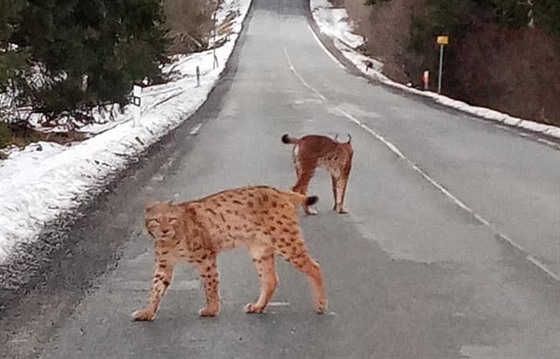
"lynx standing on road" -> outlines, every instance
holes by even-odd
[[[348,180],[352,165],[352,161],[353,151],[351,143],[351,137],[348,133],[349,140],[344,144],[325,136],[315,135],[309,135],[299,138],[290,137],[287,133],[282,136],[282,142],[288,144],[295,144],[293,151],[293,158],[297,177],[297,181],[291,190],[306,195],[310,181],[317,167],[326,169],[331,175],[334,204],[333,209],[339,213],[348,213],[347,208],[343,205]],[[317,212],[308,206],[304,206],[306,214],[316,214]]]
[[[148,308],[134,312],[133,317],[137,320],[153,320],[167,288],[171,282],[174,267],[178,262],[185,261],[192,264],[198,269],[206,296],[207,306],[199,311],[200,316],[215,316],[219,311],[219,302],[217,256],[219,252],[243,245],[247,246],[261,281],[261,293],[256,303],[248,303],[245,309],[248,313],[261,313],[266,307],[274,293],[278,282],[275,266],[275,255],[278,254],[308,276],[315,295],[315,308],[318,313],[324,313],[327,303],[320,266],[310,257],[301,234],[297,214],[297,206],[311,205],[318,200],[315,196],[309,197],[293,192],[283,192],[271,187],[263,186],[256,186],[223,191],[199,200],[175,204],[168,202],[157,202],[149,205],[146,210],[145,219],[147,230],[155,238],[155,268]]]

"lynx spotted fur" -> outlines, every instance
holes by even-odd
[[[310,205],[317,201],[317,197],[309,197],[293,192],[284,192],[268,186],[256,186],[223,191],[198,200],[174,204],[170,202],[156,202],[146,207],[145,222],[148,231],[155,240],[155,267],[148,307],[133,313],[134,320],[150,320],[154,319],[162,298],[171,282],[175,265],[180,262],[192,263],[199,273],[206,297],[206,307],[199,311],[200,316],[214,316],[218,314],[220,305],[218,288],[219,282],[216,258],[219,252],[241,246],[247,246],[261,281],[260,295],[255,303],[248,303],[244,310],[249,313],[262,313],[276,290],[278,282],[275,265],[275,255],[280,255],[299,270],[308,276],[315,298],[315,308],[318,313],[324,313],[327,303],[320,265],[312,259],[301,235],[297,212],[297,206]]]

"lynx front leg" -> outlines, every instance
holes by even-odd
[[[201,263],[197,264],[197,268],[199,272],[202,284],[204,288],[207,303],[206,307],[199,310],[199,315],[205,317],[212,317],[217,315],[220,309],[219,296],[219,277],[217,269],[217,261],[216,254],[207,254],[206,257]]]
[[[334,210],[341,214],[343,214],[348,213],[348,209],[343,205],[344,201],[347,184],[348,178],[346,177],[341,177],[336,180],[335,191],[336,192],[335,197],[335,203]]]
[[[166,260],[161,259],[156,261],[156,266],[153,277],[152,284],[148,306],[144,309],[135,311],[132,315],[135,321],[152,321],[155,317],[161,301],[171,281],[173,273],[174,265],[167,262]]]
[[[260,295],[256,303],[250,303],[246,305],[245,310],[248,313],[262,313],[272,297],[276,289],[278,283],[278,279],[276,271],[274,249],[272,248],[268,248],[264,250],[251,249],[250,252],[252,259],[256,267],[261,283],[261,290]]]

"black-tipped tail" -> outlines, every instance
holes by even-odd
[[[289,134],[284,134],[281,138],[282,142],[285,144],[294,144],[298,142],[298,139],[296,138],[290,137]]]
[[[319,197],[317,196],[308,196],[306,199],[306,203],[304,203],[308,206],[311,206],[317,203],[319,199]]]

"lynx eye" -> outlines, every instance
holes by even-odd
[[[147,222],[147,227],[154,227],[159,225],[159,222],[155,219],[149,219]]]
[[[170,224],[174,225],[178,223],[178,219],[173,218],[172,217],[169,221]]]

